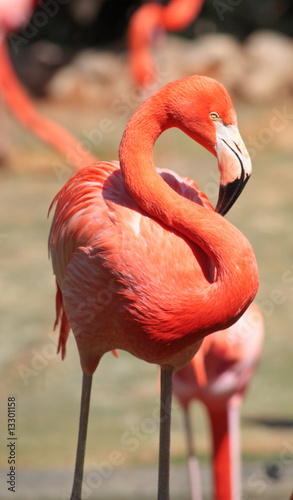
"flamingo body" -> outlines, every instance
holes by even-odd
[[[202,287],[214,279],[214,265],[202,249],[144,213],[126,190],[117,164],[99,163],[83,169],[68,182],[59,195],[52,241],[58,239],[53,265],[57,259],[63,265],[58,270],[58,276],[67,276],[61,283],[64,305],[69,321],[85,333],[76,337],[84,371],[91,374],[95,369],[97,362],[104,353],[114,348],[124,349],[138,357],[154,363],[161,364],[176,352],[176,368],[186,363],[185,355],[192,357],[199,345],[182,352],[182,360],[171,342],[181,336],[182,324],[188,329],[190,309],[187,305],[196,281]],[[195,183],[187,178],[183,179],[171,171],[158,170],[162,178],[179,194],[211,210],[212,206],[204,194],[199,191]],[[101,314],[91,314],[87,321],[85,316],[93,301],[90,297],[94,297],[101,309]],[[63,353],[65,352],[65,339],[61,340]],[[80,273],[85,273],[86,280],[80,280]]]
[[[196,357],[178,373],[174,376],[174,391],[182,406],[187,407],[193,399],[197,399],[212,407],[224,404],[236,395],[241,398],[245,391],[261,356],[264,332],[262,315],[259,309],[255,304],[251,304],[241,318],[229,328],[215,333],[204,341],[200,355],[203,359],[206,381],[202,383],[198,383],[198,361]]]

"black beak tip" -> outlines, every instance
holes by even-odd
[[[226,215],[226,214],[231,207],[232,206],[231,199],[231,191],[228,187],[232,185],[230,184],[225,185],[227,186],[221,185],[220,184],[218,200],[215,210],[218,213],[223,216]]]
[[[219,195],[217,204],[215,210],[218,213],[223,216],[228,212],[235,202],[241,193],[245,185],[249,178],[249,175],[245,179],[239,178],[241,179],[236,179],[232,182],[228,183],[225,185],[220,184]]]

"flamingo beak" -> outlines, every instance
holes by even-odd
[[[250,158],[244,143],[236,126],[232,125],[227,126],[222,123],[216,123],[216,145],[215,147],[218,160],[218,165],[221,176],[219,194],[217,205],[215,211],[224,216],[233,205],[241,193],[247,182],[251,174],[252,167]]]

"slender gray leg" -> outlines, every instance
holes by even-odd
[[[92,381],[92,377],[85,374],[83,374],[82,391],[80,412],[79,431],[78,442],[75,467],[73,487],[71,496],[69,500],[81,500],[81,495],[83,475],[85,453],[87,432],[88,421],[90,402],[91,389]]]
[[[159,467],[158,490],[158,500],[169,500],[169,481],[170,459],[170,438],[171,416],[172,388],[172,371],[168,371],[161,368],[161,398],[160,421],[160,431],[159,454]]]

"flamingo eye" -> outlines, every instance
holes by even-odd
[[[221,119],[219,114],[215,112],[211,112],[209,116],[210,116],[210,118],[214,121],[219,120]]]

